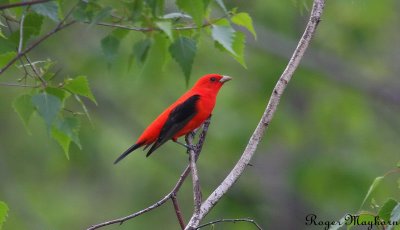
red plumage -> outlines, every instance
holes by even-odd
[[[151,147],[147,155],[148,156],[155,150],[167,141],[171,139],[175,141],[180,137],[183,136],[199,127],[211,114],[216,102],[216,97],[220,89],[225,82],[231,79],[230,77],[217,74],[209,74],[200,78],[191,89],[184,94],[158,116],[143,132],[138,139],[135,144],[125,151],[114,163],[116,163],[126,157],[129,153],[142,146]]]

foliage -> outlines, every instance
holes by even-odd
[[[3,224],[6,220],[8,213],[8,206],[2,201],[0,201],[0,230],[2,229]]]
[[[0,148],[0,200],[6,201],[10,210],[3,229],[81,229],[104,220],[137,211],[160,199],[173,186],[188,161],[183,147],[171,143],[166,145],[154,156],[145,159],[145,152],[139,151],[117,166],[111,165],[116,157],[134,142],[142,130],[168,105],[186,90],[184,74],[180,65],[171,54],[170,46],[180,37],[196,40],[196,53],[191,70],[190,87],[200,75],[215,72],[234,77],[220,93],[202,155],[198,162],[201,184],[204,198],[225,177],[248,141],[272,90],[304,28],[311,4],[309,0],[277,1],[224,1],[225,12],[219,1],[209,1],[209,10],[204,12],[213,22],[238,6],[238,13],[249,12],[257,34],[257,40],[247,36],[252,34],[233,22],[231,16],[226,17],[236,31],[246,35],[246,69],[241,66],[224,47],[212,38],[212,25],[198,30],[172,30],[168,36],[169,27],[198,27],[189,14],[174,5],[176,1],[165,1],[164,16],[154,27],[163,30],[143,31],[129,30],[125,36],[119,34],[123,28],[100,26],[95,23],[117,24],[135,28],[148,28],[141,23],[143,16],[130,11],[145,11],[143,5],[124,12],[124,5],[143,2],[130,0],[103,0],[95,2],[103,8],[101,15],[96,6],[78,7],[67,19],[79,21],[49,37],[29,52],[28,57],[52,91],[44,87],[24,56],[25,70],[18,60],[0,76],[1,135]],[[399,96],[398,72],[399,0],[337,0],[327,2],[323,17],[313,42],[283,97],[266,136],[245,174],[208,216],[205,222],[222,218],[252,217],[265,229],[314,229],[304,225],[304,215],[315,212],[319,220],[338,220],[347,213],[371,215],[389,218],[400,199],[396,173],[385,176],[370,194],[362,208],[360,206],[375,178],[384,175],[399,159]],[[32,102],[33,95],[58,95],[56,91],[62,91],[67,95],[52,125],[64,131],[66,137],[79,128],[79,142],[83,150],[74,141],[70,141],[68,162],[58,142],[48,141],[58,131],[48,127]],[[0,38],[0,70],[16,55],[19,33],[17,22],[8,21],[14,33],[9,31],[3,12],[19,20],[26,6],[0,11],[0,30],[7,39]],[[115,227],[119,229],[178,229],[179,225],[170,206]],[[74,5],[74,1],[54,1],[59,7],[58,22],[29,9],[33,23],[40,24],[40,31],[28,30],[29,40],[23,42],[23,49],[28,47],[56,27]],[[97,105],[83,95],[74,95],[61,85],[80,76],[86,76]],[[186,221],[193,208],[190,183],[185,183],[178,198]],[[111,62],[104,53],[100,40],[110,35],[120,41],[117,52]],[[251,228],[245,222],[215,226],[235,230]],[[111,15],[133,15],[123,22]],[[0,5],[22,1],[0,0]],[[71,124],[69,130],[62,127],[63,122]],[[90,111],[90,121],[84,111]],[[164,64],[152,69],[157,62]],[[22,110],[15,114],[15,106]]]
[[[127,38],[131,31],[137,32],[137,37],[144,37],[134,43],[129,62],[134,62],[142,66],[141,77],[158,76],[161,69],[171,57],[178,63],[182,70],[187,84],[189,83],[193,62],[197,52],[197,45],[200,41],[200,34],[205,33],[214,40],[220,49],[228,51],[241,65],[245,66],[244,57],[245,37],[241,32],[232,27],[232,23],[243,27],[256,36],[250,16],[244,12],[236,13],[236,9],[229,11],[222,1],[218,1],[216,5],[207,0],[200,0],[192,2],[184,1],[176,1],[177,10],[166,10],[165,2],[160,0],[152,1],[140,0],[113,1],[79,1],[74,5],[66,1],[53,1],[9,9],[4,12],[3,19],[6,23],[1,22],[1,26],[8,30],[0,30],[0,65],[2,72],[6,70],[7,66],[18,54],[15,50],[22,51],[45,34],[41,26],[51,21],[57,24],[56,28],[76,20],[87,27],[98,26],[107,26],[114,29],[100,40],[101,48],[110,67],[118,57],[121,44]],[[81,148],[78,135],[81,121],[77,115],[84,114],[90,119],[86,106],[80,97],[85,97],[96,103],[95,97],[91,92],[87,78],[83,76],[78,76],[72,79],[67,77],[60,82],[55,82],[56,74],[51,72],[53,62],[49,59],[42,61],[30,61],[26,52],[15,65],[21,73],[25,73],[24,77],[17,80],[17,82],[31,82],[33,90],[18,97],[13,101],[13,106],[27,128],[31,116],[36,112],[43,118],[50,136],[58,142],[68,157],[70,143],[74,143]],[[74,103],[82,106],[82,112],[77,112],[66,107]],[[210,16],[213,10],[222,16],[215,18]],[[222,14],[218,9],[223,8]],[[64,114],[67,110],[71,114]],[[206,27],[212,27],[211,31]]]
[[[369,188],[367,193],[364,198],[359,211],[355,214],[346,214],[342,219],[337,222],[337,224],[332,226],[329,230],[335,230],[340,228],[346,226],[348,230],[354,227],[365,225],[369,225],[371,229],[373,225],[374,226],[379,229],[382,227],[382,229],[398,229],[400,222],[400,202],[392,198],[389,198],[380,205],[376,203],[375,199],[371,198],[374,191],[378,189],[383,180],[391,175],[400,173],[400,168],[395,168],[384,175],[376,177],[373,181]],[[371,200],[371,206],[372,210],[362,209],[367,200]],[[400,186],[398,188],[400,191]],[[400,177],[397,179],[400,180]]]

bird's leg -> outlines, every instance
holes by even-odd
[[[187,147],[187,152],[188,154],[190,149],[191,150],[195,151],[194,146],[190,146],[186,144],[182,143],[175,139],[172,139],[172,141],[180,145],[185,147],[186,149]]]

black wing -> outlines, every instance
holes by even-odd
[[[146,156],[148,157],[149,155],[167,141],[169,140],[178,132],[196,115],[197,111],[196,106],[197,102],[200,98],[200,95],[193,95],[185,101],[177,106],[176,108],[171,111],[166,122],[165,123],[160,132],[160,134],[156,141],[152,146]]]

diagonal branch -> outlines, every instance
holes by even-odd
[[[75,21],[71,21],[71,22],[64,24],[58,26],[49,32],[33,43],[28,47],[20,52],[12,59],[1,69],[0,70],[0,74],[4,73],[9,67],[13,64],[21,57],[29,52],[45,40],[57,32],[75,23]]]
[[[61,30],[75,23],[77,21],[73,21],[66,23],[66,21],[74,10],[77,5],[79,2],[73,6],[62,20],[58,23],[56,27],[31,44],[26,48],[23,50],[21,50],[21,46],[18,47],[18,52],[16,56],[7,63],[4,67],[0,69],[0,75],[3,73],[10,67],[18,60],[23,56],[24,56],[33,49],[51,36]]]
[[[179,222],[181,226],[184,225],[182,216],[180,212],[179,206],[177,206],[176,200],[176,196],[182,185],[190,172],[190,164],[184,170],[180,176],[177,182],[173,188],[165,197],[148,207],[132,214],[124,217],[104,222],[99,224],[93,225],[85,230],[93,230],[110,225],[115,224],[122,224],[126,221],[134,218],[150,211],[161,206],[166,203],[170,198],[174,205],[175,212],[177,216]],[[207,133],[210,122],[211,117],[204,122],[202,132],[200,133],[199,140],[195,148],[196,148],[195,160],[197,161],[202,148],[203,143]]]
[[[250,139],[241,157],[230,173],[224,180],[204,202],[201,206],[201,209],[199,214],[194,213],[185,229],[196,229],[199,225],[200,221],[204,218],[222,197],[233,185],[244,171],[246,167],[249,163],[255,151],[272,119],[280,100],[280,98],[284,91],[294,72],[298,66],[315,32],[324,8],[325,0],[314,0],[310,18],[305,30],[286,68],[279,79],[273,91],[268,104],[260,121]]]
[[[176,193],[173,193],[171,197],[171,198],[175,211],[178,221],[182,230],[185,228],[186,224],[185,224],[183,216],[180,208],[179,205],[176,195]]]
[[[8,4],[0,5],[0,10],[2,10],[16,7],[29,6],[31,5],[43,3],[51,1],[52,0],[35,0],[33,1],[28,1],[24,2],[24,1],[21,2]]]

